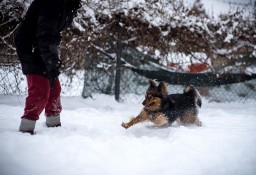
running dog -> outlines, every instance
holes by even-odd
[[[146,92],[145,99],[143,102],[144,107],[140,113],[137,117],[132,117],[130,121],[126,123],[122,122],[121,126],[127,129],[128,128],[138,123],[143,122],[148,120],[154,123],[155,127],[166,127],[172,125],[176,121],[181,125],[186,126],[191,125],[202,126],[202,122],[198,119],[199,108],[201,107],[202,103],[201,97],[199,93],[193,85],[186,86],[184,90],[183,94],[172,94],[168,95],[168,92],[166,83],[162,82],[157,86],[155,80],[150,80],[150,84]]]

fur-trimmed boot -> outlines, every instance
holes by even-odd
[[[34,133],[36,122],[37,121],[26,119],[27,118],[22,118],[21,121],[19,129],[19,131],[25,133],[29,133],[33,135]]]
[[[47,127],[60,127],[61,125],[60,119],[60,115],[56,115],[58,116],[52,116],[46,117],[46,123]]]

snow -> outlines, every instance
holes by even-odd
[[[247,67],[245,71],[245,72],[247,75],[251,75],[256,73],[256,66],[252,65],[252,66]]]
[[[224,41],[225,42],[230,43],[234,36],[233,35],[233,34],[228,33]]]
[[[236,11],[237,9],[242,10],[246,9],[245,14],[247,15],[253,12],[253,0],[201,0],[204,10],[205,8],[206,13],[214,17],[218,17],[221,14],[226,14],[230,12],[231,11]],[[183,1],[189,5],[194,5],[192,4],[196,1],[194,0],[185,0]]]
[[[79,97],[62,97],[63,111],[61,115],[62,127],[48,129],[45,125],[45,118],[42,114],[36,126],[36,134],[32,135],[17,132],[25,101],[25,96],[0,95],[0,141],[0,175],[7,175],[77,175],[83,175],[87,174],[94,175],[140,175],[144,174],[151,175],[159,174],[164,175],[198,175],[202,174],[215,175],[256,175],[256,120],[255,115],[256,111],[255,104],[247,103],[210,103],[204,100],[199,116],[204,123],[204,127],[185,127],[175,124],[171,127],[162,129],[152,127],[151,123],[147,122],[136,125],[126,130],[120,126],[122,121],[128,121],[130,116],[138,114],[142,108],[141,104],[132,99],[118,104],[113,96],[95,95],[93,99],[83,99]]]

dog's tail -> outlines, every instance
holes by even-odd
[[[191,99],[195,99],[194,100],[195,105],[201,107],[202,105],[202,101],[201,96],[197,89],[192,85],[188,85],[190,86],[185,87],[184,92],[184,94],[188,95]]]

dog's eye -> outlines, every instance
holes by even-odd
[[[151,99],[154,97],[151,95],[150,95],[146,98]]]

